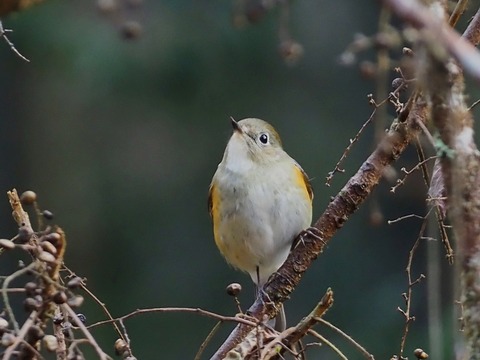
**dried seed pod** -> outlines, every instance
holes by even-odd
[[[35,291],[37,288],[37,284],[34,282],[27,282],[24,287],[27,296],[33,296],[35,295]]]
[[[233,296],[238,296],[242,289],[242,286],[238,283],[232,283],[228,285],[226,289],[228,295]]]
[[[56,232],[53,232],[46,235],[45,234],[44,241],[47,241],[51,243],[55,246],[58,246],[59,242],[61,238],[61,235]]]
[[[413,56],[414,54],[413,50],[407,47],[403,47],[402,49],[402,53],[407,56]]]
[[[6,250],[10,250],[15,248],[15,246],[14,242],[8,239],[0,239],[0,247]]]
[[[31,342],[35,342],[42,339],[45,335],[44,331],[38,326],[36,325],[32,325],[28,330],[28,337],[33,341]]]
[[[1,344],[3,347],[7,347],[13,344],[15,340],[15,336],[13,334],[9,333],[4,333],[2,336],[1,340]]]
[[[67,304],[71,307],[74,308],[79,307],[83,304],[84,298],[80,295],[75,295],[67,300]]]
[[[36,193],[33,191],[30,190],[23,192],[20,197],[20,199],[23,205],[31,205],[36,201],[37,197]]]
[[[47,263],[51,263],[51,264],[56,262],[56,260],[55,256],[48,252],[44,251],[43,251],[38,255],[38,259]]]
[[[430,356],[423,350],[424,349],[418,348],[414,350],[414,355],[415,355],[417,359],[426,359]]]
[[[51,242],[47,241],[42,241],[41,244],[42,249],[53,255],[55,255],[57,254],[57,250],[53,244]]]
[[[128,347],[126,342],[122,339],[117,339],[114,344],[115,353],[120,356],[121,355],[126,351],[128,350]]]
[[[405,82],[403,78],[397,78],[393,79],[393,80],[391,85],[394,90],[395,90],[404,84],[404,82]]]
[[[24,303],[24,309],[28,312],[30,312],[34,310],[38,310],[40,307],[40,303],[35,299],[31,297],[29,297],[25,299],[23,305]]]
[[[141,25],[138,22],[134,21],[127,21],[122,24],[121,28],[121,32],[122,38],[126,39],[127,40],[131,40],[136,39],[141,36],[143,30]]]
[[[68,281],[67,286],[70,289],[74,289],[79,288],[82,284],[82,280],[81,278],[77,276]]]
[[[52,212],[48,210],[44,210],[42,213],[43,217],[48,220],[54,219],[53,218],[54,216]]]
[[[2,317],[0,317],[0,333],[2,334],[8,329],[8,325],[9,325],[7,320]]]
[[[44,345],[45,349],[50,352],[54,352],[57,350],[58,346],[58,342],[57,338],[53,335],[45,335],[42,340]]]
[[[18,242],[22,244],[29,242],[33,233],[30,229],[24,226],[22,226],[19,228],[18,235]]]

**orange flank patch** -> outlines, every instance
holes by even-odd
[[[311,186],[307,175],[299,166],[296,165],[294,166],[295,170],[295,179],[298,185],[304,189],[305,197],[310,199],[310,203],[313,199],[313,191]]]
[[[224,253],[225,247],[220,236],[218,227],[219,227],[221,219],[220,218],[220,196],[218,191],[216,187],[212,184],[210,188],[209,195],[209,211],[213,221],[213,229],[215,242],[218,248],[223,255]]]

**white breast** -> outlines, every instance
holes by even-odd
[[[223,254],[229,263],[238,268],[249,273],[255,283],[262,285],[283,263],[288,255],[295,236],[302,230],[309,226],[311,222],[311,202],[305,198],[305,190],[298,187],[294,169],[295,163],[287,154],[285,160],[268,166],[260,166],[254,163],[246,156],[245,150],[238,147],[242,143],[229,142],[228,152],[236,161],[222,161],[214,177],[216,186],[220,195],[220,209],[221,217],[218,225],[218,234],[224,247]],[[260,272],[257,279],[257,266]]]

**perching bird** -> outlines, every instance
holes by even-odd
[[[307,176],[299,164],[283,150],[279,135],[269,123],[255,118],[248,118],[237,122],[232,118],[233,133],[226,147],[223,158],[214,174],[209,191],[209,210],[213,220],[213,231],[216,244],[227,261],[236,268],[248,273],[259,289],[264,285],[272,273],[276,272],[286,259],[291,249],[293,241],[300,232],[310,226],[312,218],[312,206],[313,192]],[[282,307],[275,325],[276,330],[285,330],[285,315]]]

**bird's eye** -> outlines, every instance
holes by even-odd
[[[260,133],[259,139],[261,143],[265,145],[269,143],[269,137],[267,133],[262,133],[261,135]]]

